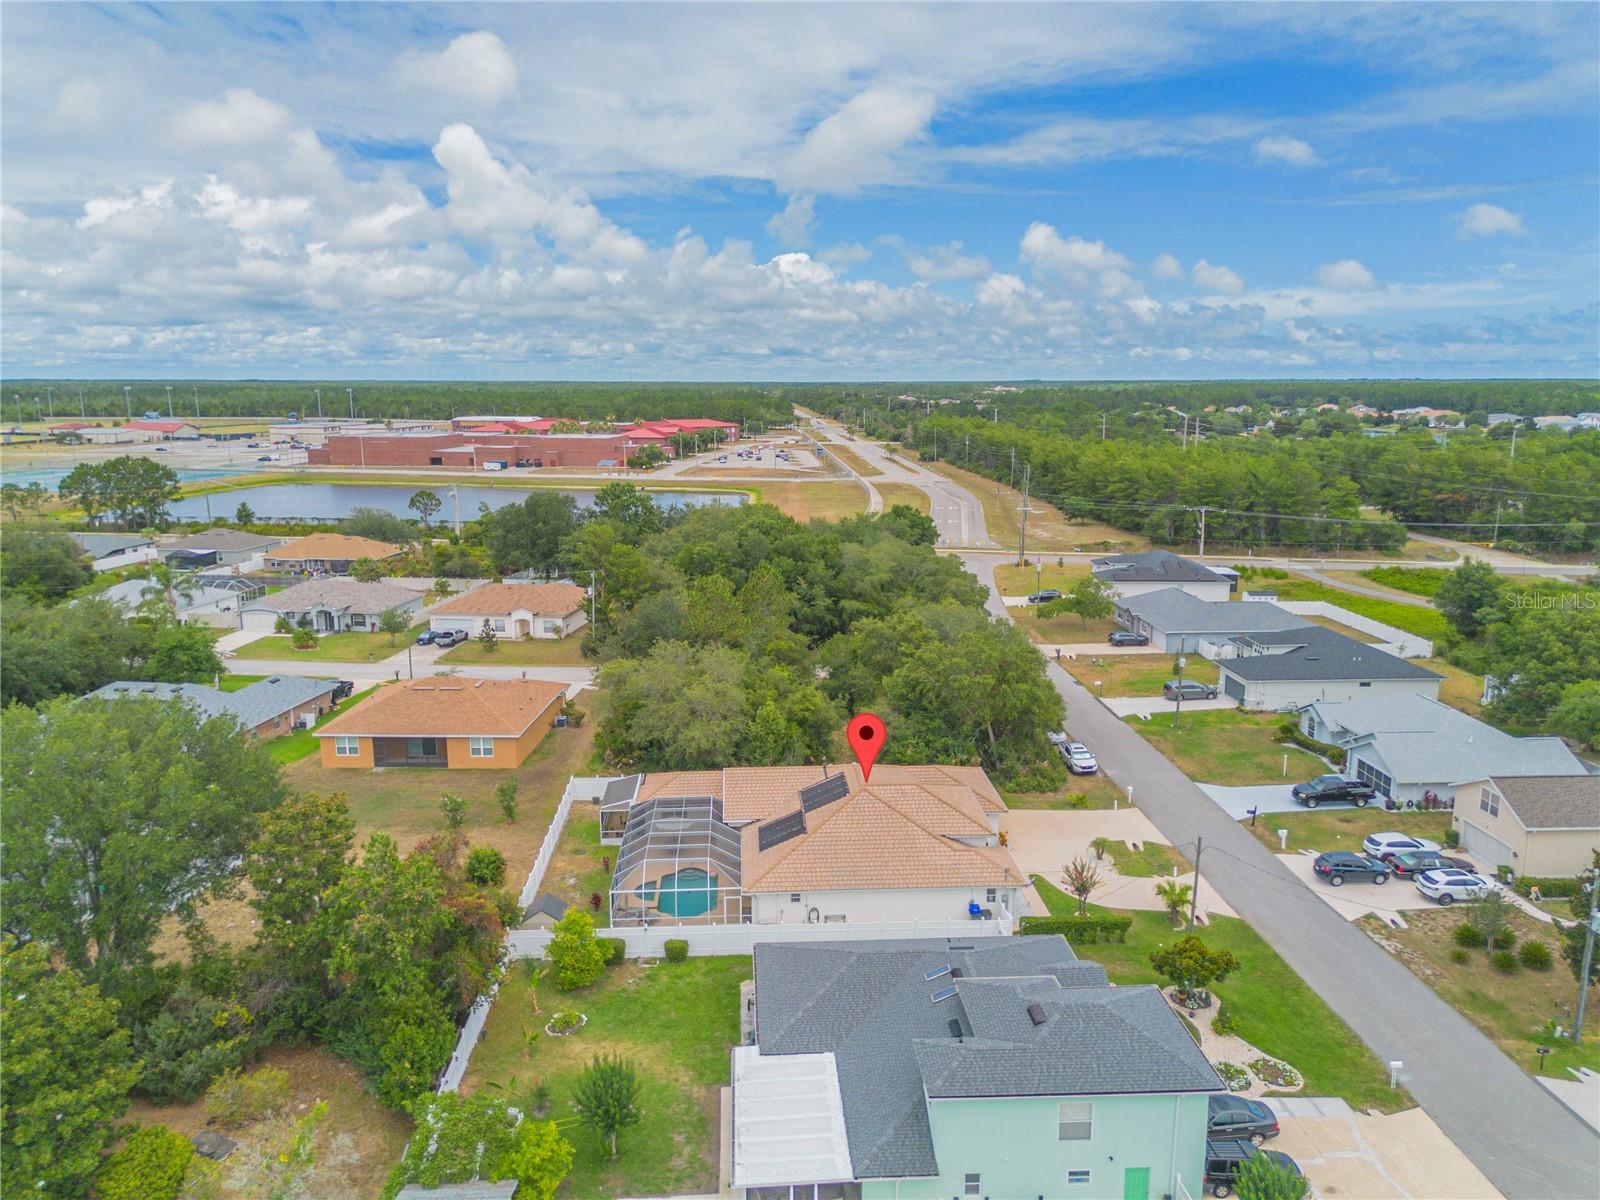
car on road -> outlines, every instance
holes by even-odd
[[[1116,630],[1109,634],[1107,640],[1110,645],[1117,646],[1146,646],[1151,642],[1148,636],[1125,630]]]
[[[1071,773],[1081,775],[1095,774],[1098,770],[1098,762],[1087,746],[1079,742],[1068,742],[1061,750]]]
[[[1218,687],[1191,680],[1167,680],[1163,686],[1163,698],[1176,701],[1180,697],[1185,700],[1214,699],[1219,696]]]
[[[1271,1109],[1262,1102],[1229,1094],[1209,1096],[1208,1137],[1220,1139],[1246,1139],[1258,1146],[1268,1138],[1277,1137],[1280,1131],[1277,1118]]]
[[[1304,1176],[1297,1163],[1288,1155],[1280,1151],[1260,1149],[1246,1141],[1229,1139],[1207,1140],[1203,1188],[1212,1196],[1222,1198],[1232,1195],[1245,1164],[1256,1154],[1265,1155],[1298,1176]]]
[[[1363,841],[1363,850],[1367,855],[1385,861],[1397,854],[1412,852],[1439,852],[1443,849],[1439,843],[1423,837],[1392,831],[1370,833]]]
[[[1416,851],[1394,855],[1388,861],[1391,869],[1398,878],[1416,877],[1427,871],[1450,868],[1471,872],[1477,871],[1475,865],[1466,859],[1457,858],[1430,851]]]
[[[1390,873],[1387,864],[1380,860],[1346,851],[1332,851],[1318,855],[1313,864],[1313,873],[1331,886],[1340,887],[1349,879],[1369,882],[1380,885],[1387,882]]]
[[[273,455],[261,455],[256,457],[256,461],[261,462],[269,462],[273,461]]]
[[[1364,807],[1376,797],[1376,791],[1368,786],[1336,774],[1327,774],[1303,783],[1294,785],[1291,789],[1291,795],[1298,802],[1308,808],[1315,808],[1322,804],[1341,803]]]
[[[1424,872],[1416,877],[1416,888],[1421,895],[1446,906],[1458,900],[1478,900],[1492,893],[1502,892],[1505,887],[1494,878],[1469,871],[1452,868],[1443,868]]]
[[[1060,599],[1062,594],[1058,589],[1045,589],[1030,595],[1027,599],[1027,604],[1036,605],[1055,600]]]
[[[439,635],[431,630],[424,630],[418,634],[415,640],[415,644],[420,645],[427,645],[434,644]]]

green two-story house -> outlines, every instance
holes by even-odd
[[[755,950],[755,1040],[733,1052],[733,1184],[749,1200],[1181,1200],[1201,1196],[1209,1095],[1226,1088],[1157,988],[1110,985],[1100,965],[1077,960],[1064,938],[1044,936],[758,944]]]

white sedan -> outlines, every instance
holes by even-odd
[[[1417,890],[1424,896],[1442,905],[1448,905],[1458,900],[1478,900],[1491,893],[1503,892],[1504,886],[1494,878],[1454,868],[1442,868],[1421,873],[1416,880]]]
[[[1078,742],[1067,742],[1064,748],[1064,753],[1070,773],[1084,775],[1097,773],[1098,768],[1097,761],[1087,746]]]

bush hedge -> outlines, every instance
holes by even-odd
[[[595,939],[605,952],[605,963],[609,966],[617,965],[623,962],[626,956],[626,941],[621,938],[602,937]]]
[[[1083,916],[1051,916],[1045,917],[1025,916],[1020,919],[1021,934],[1062,934],[1071,943],[1087,945],[1101,943],[1123,943],[1132,924],[1132,917],[1109,914],[1091,914]]]
[[[1505,929],[1495,935],[1491,942],[1493,950],[1511,950],[1515,948],[1517,941],[1517,935],[1513,930]]]
[[[1518,965],[1517,955],[1512,950],[1499,950],[1494,952],[1489,956],[1491,965],[1498,971],[1504,974],[1509,974],[1515,971]]]
[[[1328,760],[1341,770],[1346,764],[1346,751],[1342,748],[1318,741],[1308,736],[1301,730],[1298,720],[1291,718],[1281,723],[1278,730],[1280,739]]]
[[[1517,879],[1513,885],[1514,889],[1524,897],[1530,896],[1532,887],[1538,886],[1542,897],[1547,899],[1568,898],[1579,893],[1582,887],[1582,882],[1576,878],[1532,877],[1525,876]]]
[[[1524,943],[1518,952],[1518,959],[1525,968],[1537,971],[1547,971],[1551,969],[1553,960],[1551,951],[1545,943],[1538,941],[1530,941]]]
[[[1486,945],[1487,939],[1483,931],[1471,923],[1464,923],[1455,928],[1452,935],[1457,946],[1468,948],[1478,948]]]
[[[688,954],[688,941],[680,939],[668,939],[664,945],[664,953],[666,961],[674,963],[680,963],[686,961]]]
[[[96,1192],[100,1200],[174,1200],[183,1181],[185,1171],[194,1153],[194,1146],[188,1138],[164,1126],[154,1125],[139,1128],[107,1159],[96,1180]]]

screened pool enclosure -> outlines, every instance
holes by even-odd
[[[738,923],[741,919],[740,835],[723,821],[722,801],[711,797],[658,797],[633,806],[627,816],[613,876],[610,899],[612,922],[616,926],[668,923]]]

